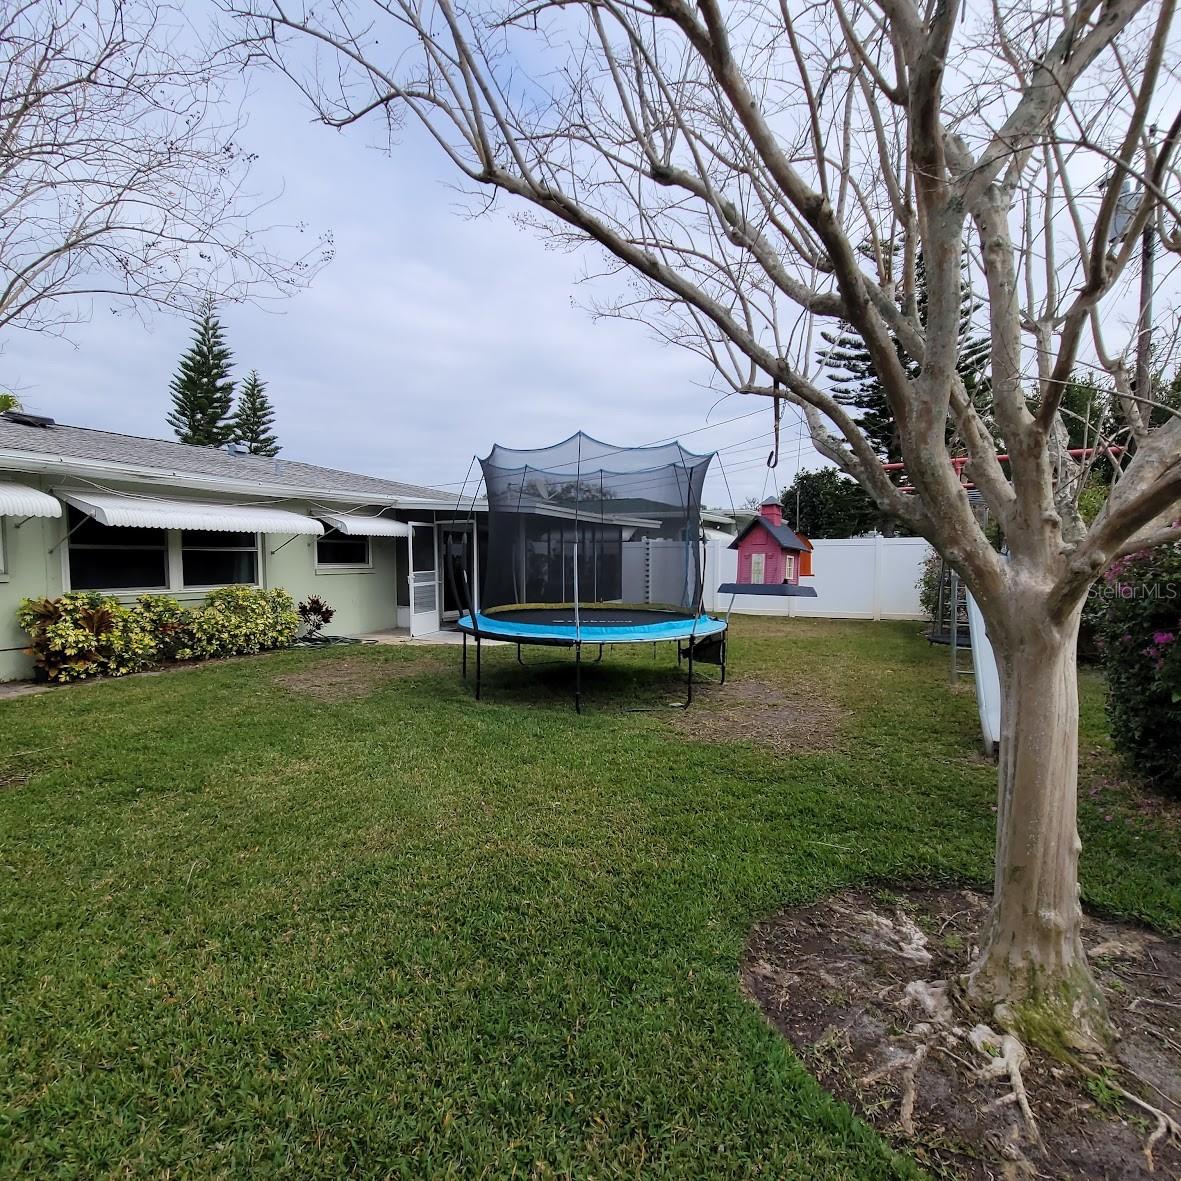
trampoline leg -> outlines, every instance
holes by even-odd
[[[721,649],[721,674],[720,683],[724,686],[726,679],[727,645],[727,634],[723,633]]]
[[[466,631],[463,635],[462,670],[462,677],[466,682],[467,676],[468,652],[467,647],[468,637]]]
[[[522,656],[521,646],[519,642],[516,646],[516,656],[518,664],[524,665]]]
[[[481,647],[481,642],[479,637],[477,636],[475,641],[476,655],[475,661],[476,665],[475,690],[475,698],[477,701],[481,700],[482,676]]]
[[[685,705],[686,710],[691,706],[693,698],[693,659],[694,645],[692,639],[690,640],[687,657],[688,665],[688,688],[687,697]]]
[[[575,642],[576,683],[575,696],[576,713],[581,713],[581,643]]]

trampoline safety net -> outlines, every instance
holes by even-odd
[[[479,593],[479,611],[495,615],[498,608],[540,606],[578,608],[612,604],[696,615],[700,608],[702,588],[700,520],[702,488],[712,455],[696,455],[675,442],[651,447],[614,447],[580,432],[555,445],[532,451],[497,446],[481,461],[488,505],[487,562]]]

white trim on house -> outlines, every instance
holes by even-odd
[[[61,503],[54,497],[24,484],[8,482],[0,482],[0,516],[56,518],[60,518],[62,514]]]
[[[396,537],[409,538],[411,528],[406,524],[389,518],[365,514],[336,514],[325,512],[317,512],[318,518],[344,536],[355,537]]]
[[[385,494],[369,490],[326,490],[321,486],[308,486],[204,474],[77,457],[54,456],[8,448],[0,448],[0,470],[62,477],[67,476],[92,480],[103,479],[158,487],[163,484],[179,488],[218,493],[264,495],[277,500],[303,500],[315,503],[338,502],[347,505],[366,504],[397,508],[432,510],[455,509],[455,501],[448,499],[434,499],[398,494]],[[475,511],[486,511],[486,502],[475,503]]]
[[[103,525],[112,526],[299,535],[323,535],[325,526],[316,518],[277,508],[229,504],[218,504],[112,494],[54,490],[58,497]]]

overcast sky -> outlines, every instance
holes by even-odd
[[[270,388],[284,457],[457,490],[473,455],[485,455],[495,442],[517,447],[545,445],[581,429],[610,443],[641,444],[682,435],[693,450],[721,449],[736,504],[791,482],[799,450],[804,467],[823,462],[786,425],[780,467],[768,476],[764,461],[770,448],[771,412],[766,402],[731,397],[716,407],[705,362],[653,339],[641,325],[593,319],[584,308],[594,289],[577,282],[594,257],[549,250],[537,233],[514,225],[505,198],[493,213],[472,220],[435,153],[411,136],[390,156],[373,148],[364,128],[345,135],[313,123],[297,97],[277,77],[253,80],[244,146],[260,154],[251,187],[280,195],[270,210],[274,222],[306,222],[311,233],[331,231],[337,256],[307,291],[279,305],[226,305],[221,312],[239,377],[256,367]],[[186,319],[156,314],[149,325],[97,302],[89,322],[70,328],[68,339],[9,331],[0,360],[0,387],[16,390],[28,409],[77,425],[167,438],[168,385],[192,332]],[[706,492],[709,504],[728,507],[731,500],[715,461]],[[743,420],[699,429],[740,415]]]

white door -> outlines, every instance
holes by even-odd
[[[433,524],[411,523],[408,549],[410,557],[409,584],[410,618],[409,630],[412,637],[434,633],[440,630],[438,591],[436,532]]]

